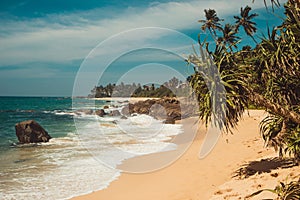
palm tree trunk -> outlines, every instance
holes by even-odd
[[[300,114],[297,113],[293,111],[291,111],[285,108],[280,105],[270,101],[266,99],[261,95],[257,93],[253,92],[251,93],[249,97],[251,101],[258,105],[266,108],[273,112],[275,114],[285,117],[294,122],[298,124],[300,124]]]

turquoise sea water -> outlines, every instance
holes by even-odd
[[[17,142],[17,139],[15,133],[15,124],[21,121],[32,119],[36,120],[39,123],[50,133],[52,137],[61,137],[65,136],[69,132],[74,132],[75,127],[73,121],[73,116],[69,115],[57,115],[57,113],[62,112],[70,112],[72,109],[72,98],[42,97],[0,97],[0,118],[1,122],[0,127],[0,148],[1,152],[5,151],[9,149],[11,144]]]
[[[181,127],[177,125],[163,125],[162,122],[145,115],[135,115],[122,120],[120,116],[114,117],[99,117],[89,112],[108,105],[110,109],[105,109],[106,113],[116,109],[120,111],[127,102],[110,102],[81,98],[76,99],[59,97],[0,97],[0,199],[68,199],[73,196],[84,194],[107,187],[111,181],[115,180],[120,175],[120,171],[115,167],[124,160],[132,157],[176,148],[176,145],[165,142],[173,135],[181,133]],[[17,139],[14,126],[17,122],[33,119],[43,126],[53,138],[47,143],[19,145]]]

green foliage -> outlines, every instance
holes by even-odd
[[[189,82],[194,90],[199,102],[199,111],[200,117],[207,125],[211,120],[211,116],[214,115],[214,119],[218,121],[219,124],[223,124],[226,130],[230,132],[230,128],[235,126],[246,108],[248,106],[245,94],[246,90],[244,82],[244,79],[246,75],[243,71],[241,67],[238,66],[236,61],[224,46],[217,45],[217,47],[212,56],[218,71],[218,73],[211,72],[213,63],[207,61],[203,62],[200,56],[195,53],[188,58],[187,61],[195,66],[197,72],[189,78]],[[215,105],[214,99],[222,98],[223,95],[226,103],[219,102]],[[205,79],[203,77],[205,76],[210,76]],[[223,86],[224,90],[219,89]],[[222,106],[215,108],[213,107],[215,106]],[[212,84],[214,87],[209,88]],[[200,53],[202,50],[200,47]],[[224,94],[225,90],[226,94]]]
[[[266,189],[260,190],[246,197],[246,199],[253,197],[265,191],[271,192],[276,194],[277,196],[276,200],[299,200],[300,198],[300,178],[298,181],[294,181],[287,183],[279,182],[281,183],[274,188],[276,189]]]
[[[285,139],[286,148],[284,149],[285,153],[291,155],[289,156],[294,156],[295,160],[299,162],[300,160],[300,125],[296,125],[296,127],[290,128],[288,131],[288,133]]]
[[[283,125],[283,117],[279,117],[274,115],[270,115],[266,117],[260,122],[260,131],[262,135],[262,136],[266,143],[273,139],[279,134],[282,129]]]
[[[245,8],[241,8],[240,12],[240,16],[234,16],[234,17],[236,20],[236,29],[238,29],[241,25],[244,29],[244,30],[249,37],[250,35],[253,39],[252,35],[256,32],[257,28],[255,27],[256,23],[252,21],[251,20],[255,17],[259,15],[255,13],[249,15],[250,10],[251,12],[251,7],[247,6]]]
[[[265,85],[265,90],[263,92],[265,98],[287,109],[291,112],[299,113],[300,87],[299,74],[300,52],[299,37],[300,33],[299,6],[297,9],[293,4],[289,3],[285,5],[287,18],[281,26],[275,28],[271,31],[269,31],[268,37],[263,39],[256,49],[257,53],[256,59],[260,61],[257,63],[260,73],[260,84]],[[300,160],[300,149],[299,137],[300,133],[299,124],[283,115],[276,114],[269,109],[272,114],[263,120],[261,124],[261,132],[267,144],[270,144],[279,150],[280,156],[284,147],[284,153],[291,155]],[[287,126],[282,130],[284,120]],[[280,131],[284,133],[280,134],[279,135]]]
[[[206,9],[204,10],[206,19],[204,20],[199,20],[197,21],[203,23],[202,27],[201,28],[204,32],[207,28],[211,33],[211,31],[215,34],[216,34],[215,30],[217,29],[221,30],[221,26],[220,21],[223,21],[223,19],[220,19],[217,15],[216,11],[212,9],[208,9],[207,11]]]
[[[158,97],[156,98],[164,97],[187,96],[188,96],[189,92],[189,88],[187,84],[182,81],[177,79],[178,78],[173,77],[172,79],[157,87],[156,88],[154,84],[148,85],[144,85],[142,86],[139,84],[136,85],[135,83],[131,84],[124,84],[123,82],[118,85],[113,84],[109,83],[108,85],[104,86],[103,85],[97,86],[94,87],[89,96],[90,97],[94,97],[98,98],[105,97],[112,97],[110,96],[119,97]]]
[[[231,49],[231,45],[232,46],[236,48],[237,48],[237,44],[239,39],[241,38],[235,35],[237,34],[236,30],[236,27],[230,24],[226,24],[223,30],[222,28],[221,30],[223,34],[222,36],[218,38],[218,43],[224,43],[226,46],[228,43]]]
[[[246,11],[242,10],[243,19],[236,17],[241,20],[234,25],[226,24],[223,28],[219,22],[221,21],[217,16],[216,12],[211,10],[209,13],[206,9],[205,12],[206,20],[198,20],[203,23],[202,30],[209,29],[213,38],[217,41],[214,52],[210,52],[208,43],[204,44],[201,44],[199,56],[196,52],[187,58],[187,63],[194,65],[195,73],[194,75],[190,76],[189,81],[191,86],[194,90],[199,102],[199,109],[200,117],[207,125],[211,120],[212,116],[218,121],[219,125],[223,125],[227,131],[236,126],[244,111],[248,107],[247,86],[246,80],[248,76],[248,70],[247,65],[241,65],[249,54],[244,51],[234,53],[232,47],[236,48],[240,38],[237,35],[239,26],[245,26],[248,31],[248,23],[253,24],[250,20],[257,15],[248,16],[251,7],[247,7]],[[221,105],[222,106],[215,111],[213,100],[211,100],[219,96],[220,97],[224,96],[226,103]],[[214,84],[216,89],[221,85],[225,87],[226,95],[223,90],[213,90],[220,93],[220,94],[211,93],[213,88],[208,88]],[[202,47],[206,49],[210,54],[205,61]],[[213,64],[218,68],[218,73],[211,74],[211,70]],[[248,15],[247,22],[241,23]],[[212,75],[207,78],[202,78],[208,74]],[[208,62],[211,56],[213,63]],[[249,34],[254,32],[252,27],[252,30]],[[199,72],[205,72],[205,74]]]
[[[257,14],[251,13],[251,7],[247,6],[240,11],[240,16],[233,16],[236,20],[236,25],[226,24],[222,26],[216,12],[211,10],[205,12],[206,20],[198,20],[203,23],[202,30],[209,29],[212,37],[216,40],[216,44],[204,43],[199,42],[200,46],[200,54],[194,53],[187,58],[188,63],[194,65],[195,73],[189,78],[189,82],[199,100],[200,118],[207,123],[216,117],[212,111],[214,103],[214,94],[210,89],[211,84],[218,85],[220,82],[225,87],[225,94],[218,94],[217,96],[225,95],[226,99],[226,108],[220,108],[220,112],[217,113],[225,116],[224,129],[228,131],[236,126],[243,113],[249,106],[263,108],[271,114],[261,122],[261,133],[267,145],[271,145],[278,149],[281,157],[285,153],[291,155],[300,160],[299,152],[300,146],[299,138],[300,132],[300,59],[300,2],[293,0],[289,0],[285,7],[286,18],[281,25],[268,31],[268,35],[262,38],[253,50],[250,46],[245,46],[239,51],[235,48],[239,41],[238,35],[241,26],[247,34],[254,39],[253,35],[256,31],[254,20]],[[211,74],[207,79],[201,72],[210,72],[213,63],[218,69],[218,76],[220,80]],[[278,0],[271,0],[272,6],[279,6]],[[203,56],[202,48],[205,48],[210,55],[208,56]],[[208,57],[214,61],[208,66],[205,60]],[[214,45],[215,51],[210,51],[210,45]]]

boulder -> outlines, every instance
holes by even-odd
[[[93,114],[93,110],[91,109],[86,109],[88,110],[84,110],[83,112],[88,115],[89,115]]]
[[[149,115],[156,119],[161,120],[162,120],[166,119],[167,115],[165,107],[161,106],[163,105],[157,104],[155,104],[151,106],[150,110]]]
[[[128,103],[130,104],[128,104],[122,108],[121,113],[126,116],[130,116],[133,112],[133,110],[134,104]]]
[[[167,119],[162,122],[165,124],[175,124],[175,119],[168,117]]]
[[[169,109],[167,114],[169,118],[171,118],[175,120],[180,120],[181,118],[181,113],[180,108],[177,108],[173,109],[175,108],[171,108]]]
[[[121,114],[118,110],[114,110],[110,112],[109,116],[120,116]]]
[[[89,115],[93,114],[93,110],[91,109],[79,109],[81,110],[77,110],[76,113],[76,114],[80,114],[79,115],[83,113]]]
[[[149,114],[149,108],[150,110],[149,106],[144,106],[146,107],[140,107],[137,113],[142,114]]]
[[[20,143],[31,143],[48,142],[51,138],[51,137],[45,129],[39,125],[36,121],[32,120],[28,120],[16,124],[15,126],[16,134]]]
[[[127,117],[123,115],[121,118],[122,119],[129,119]]]
[[[107,114],[105,113],[104,109],[99,109],[101,110],[97,110],[96,109],[95,114],[101,117],[102,117]]]

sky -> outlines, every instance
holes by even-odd
[[[228,22],[234,22],[232,16],[238,14],[240,7],[250,5],[259,15],[256,19],[258,30],[256,36],[260,36],[267,31],[267,25],[271,27],[280,24],[281,20],[279,16],[283,16],[283,8],[276,9],[276,14],[266,11],[262,0],[238,0],[212,0],[162,0],[158,1],[150,0],[91,0],[87,1],[79,0],[0,0],[0,96],[58,96],[87,95],[94,85],[112,82],[138,82],[145,83],[153,81],[157,83],[165,81],[175,75],[186,76],[192,72],[185,64],[183,57],[192,52],[193,40],[197,40],[198,33],[205,38],[205,34],[200,29],[201,24],[196,21],[204,18],[204,9],[212,8],[218,12],[218,16]],[[243,44],[249,44],[254,45],[252,40],[242,33]],[[281,1],[282,6],[285,1]]]

